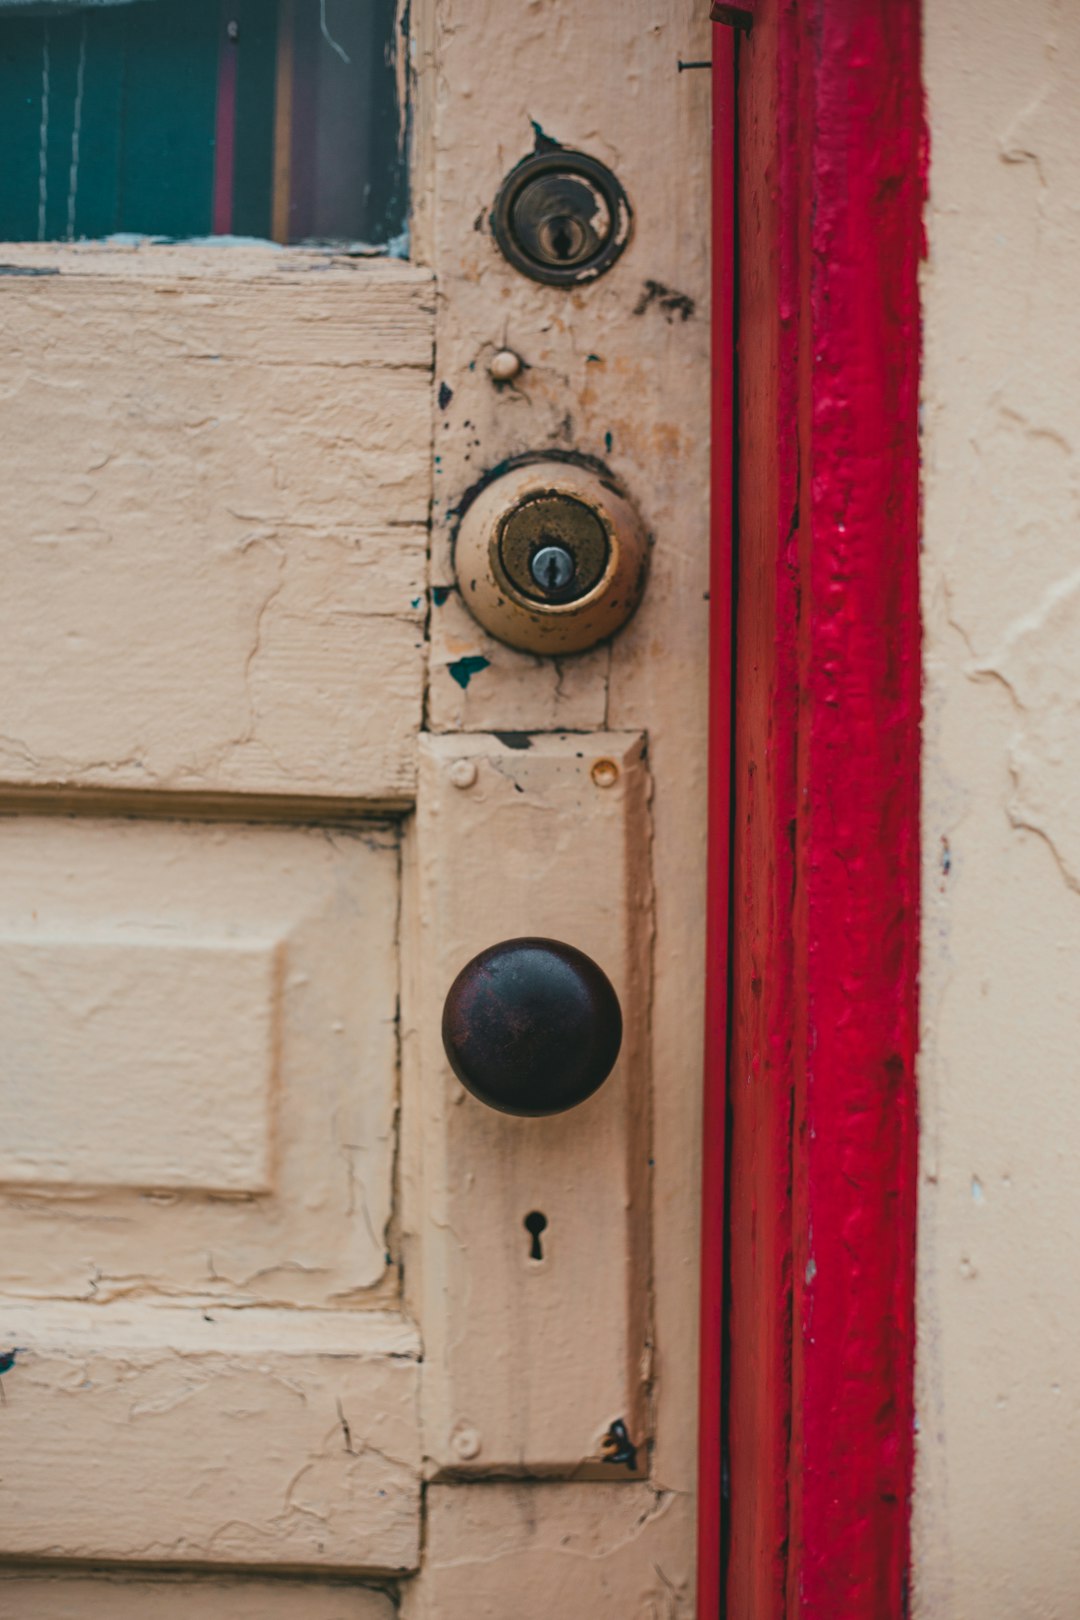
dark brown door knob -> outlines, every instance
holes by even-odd
[[[588,956],[570,945],[543,938],[518,938],[492,946],[473,958],[455,979],[445,1001],[442,1029],[444,1045],[454,1073],[473,1095],[496,1110],[519,1116],[542,1116],[562,1112],[584,1101],[598,1089],[614,1066],[622,1039],[622,1019],[618,998],[607,976]]]

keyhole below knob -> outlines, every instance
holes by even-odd
[[[548,1223],[546,1216],[541,1211],[532,1211],[525,1216],[523,1223],[526,1230],[531,1236],[530,1259],[540,1261],[544,1258],[540,1235],[546,1230]]]

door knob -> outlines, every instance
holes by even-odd
[[[494,1109],[517,1116],[545,1116],[568,1110],[594,1094],[613,1068],[622,1040],[622,1018],[618,998],[608,978],[594,961],[575,947],[549,939],[526,937],[497,943],[475,956],[457,976],[446,997],[442,1027],[443,1041],[452,1069],[469,1092]]]

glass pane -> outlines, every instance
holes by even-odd
[[[170,238],[230,235],[270,238],[282,242],[391,244],[405,229],[404,141],[394,66],[396,0],[83,0],[0,0],[0,240],[70,240],[131,233]]]

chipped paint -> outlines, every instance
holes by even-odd
[[[631,1439],[625,1423],[621,1418],[612,1422],[602,1443],[605,1451],[603,1460],[606,1464],[625,1467],[632,1472],[636,1470],[638,1449]]]
[[[669,325],[678,317],[683,323],[692,317],[696,309],[695,301],[687,294],[671,289],[662,283],[652,279],[647,279],[633,311],[635,316],[642,316],[654,305],[662,311]]]
[[[482,655],[465,655],[449,663],[446,667],[452,679],[464,690],[475,676],[490,667],[490,660]]]

